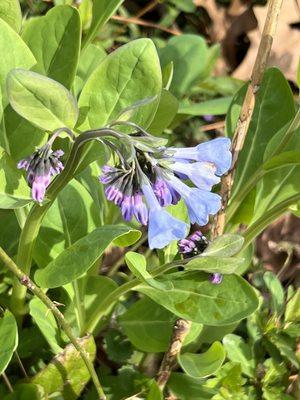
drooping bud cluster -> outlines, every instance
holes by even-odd
[[[185,239],[180,240],[178,243],[179,251],[183,256],[185,258],[190,258],[198,255],[202,253],[208,246],[209,242],[205,236],[199,231],[196,231]],[[209,280],[214,284],[220,284],[223,278],[222,274],[218,273],[214,273],[209,276]]]
[[[18,164],[18,169],[26,169],[26,179],[29,185],[32,189],[32,198],[36,201],[40,203],[43,201],[45,195],[46,189],[50,183],[51,177],[55,175],[60,173],[63,169],[63,163],[58,159],[63,156],[64,152],[61,150],[52,151],[51,146],[48,142],[42,147],[37,149],[32,155],[25,159],[21,160]]]
[[[136,157],[127,165],[120,164],[115,167],[105,165],[102,170],[103,173],[99,180],[106,186],[105,191],[106,197],[120,207],[124,219],[129,222],[134,216],[138,222],[144,225],[148,224],[148,236],[150,248],[162,248],[167,245],[173,240],[179,240],[186,237],[188,227],[186,223],[171,216],[164,208],[172,204],[176,204],[181,198],[185,202],[191,224],[197,223],[202,226],[207,224],[210,215],[216,214],[221,205],[220,196],[211,192],[212,186],[220,182],[220,178],[229,168],[231,164],[230,139],[224,138],[218,138],[191,148],[146,147],[142,148],[135,147]],[[193,188],[182,181],[188,180],[195,185]],[[135,136],[135,141],[139,140]]]
[[[200,254],[205,250],[209,243],[206,237],[199,231],[196,231],[186,238],[179,241],[178,245],[179,249],[179,253],[181,253],[182,254],[184,258],[189,258]]]

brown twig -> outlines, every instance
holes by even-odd
[[[160,3],[160,0],[152,0],[152,1],[145,5],[140,11],[136,13],[135,18],[139,18],[141,17],[152,10],[154,8]]]
[[[255,103],[255,96],[259,88],[271,49],[274,34],[283,0],[270,0],[269,3],[267,15],[261,40],[251,77],[251,81],[248,87],[243,103],[236,129],[234,133],[232,144],[232,150],[233,158],[231,167],[229,173],[222,178],[221,187],[222,207],[216,218],[215,228],[212,234],[213,238],[222,234],[225,226],[225,212],[233,183],[234,171],[239,154],[243,146],[253,112]],[[174,326],[174,331],[169,348],[164,357],[162,362],[157,381],[162,390],[167,382],[175,360],[180,351],[182,346],[182,342],[178,345],[176,341],[176,326]],[[181,323],[187,328],[184,331],[184,336],[188,335],[190,323],[184,319],[180,319]],[[173,345],[176,350],[172,354]],[[162,380],[163,384],[159,384]]]
[[[225,120],[221,121],[220,121],[210,124],[204,125],[200,127],[201,131],[205,132],[217,129],[221,129],[225,127]]]
[[[189,332],[191,324],[190,322],[184,319],[177,319],[174,325],[171,339],[169,347],[163,358],[157,377],[157,383],[159,387],[162,392],[167,382],[171,372],[176,362],[177,357],[180,352],[185,338]]]
[[[111,17],[112,20],[119,21],[126,24],[134,24],[138,25],[152,28],[160,30],[177,36],[182,34],[180,30],[171,28],[167,28],[161,25],[143,20],[138,18],[132,17],[126,18],[128,17],[118,16],[116,15]]]
[[[216,218],[215,226],[213,232],[213,237],[216,237],[220,235],[224,232],[225,224],[225,213],[228,202],[230,196],[233,183],[235,169],[238,157],[242,149],[253,113],[255,104],[255,98],[260,86],[271,49],[274,35],[279,16],[282,3],[283,0],[270,0],[267,15],[262,35],[251,77],[251,81],[248,87],[243,103],[236,128],[233,136],[232,145],[232,154],[233,158],[231,167],[228,173],[222,178],[221,185],[221,189],[220,193],[222,198],[222,206]]]
[[[14,391],[12,386],[9,380],[9,379],[5,373],[2,373],[2,376],[5,383],[10,393],[13,393]]]

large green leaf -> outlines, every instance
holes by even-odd
[[[206,387],[204,387],[203,383],[203,379],[199,378],[193,378],[183,373],[173,372],[171,375],[167,385],[176,396],[181,400],[211,400],[216,392],[217,390]]]
[[[154,279],[151,275],[147,270],[147,263],[146,259],[142,254],[130,251],[126,253],[125,258],[126,263],[131,272],[142,282],[159,289],[163,289],[167,287],[163,284]]]
[[[218,98],[209,100],[197,103],[188,103],[184,102],[180,104],[178,112],[180,114],[191,116],[217,115],[222,115],[226,114],[232,100],[232,97],[226,97],[222,98]]]
[[[189,269],[210,272],[208,273],[213,273],[218,272],[224,274],[229,274],[233,273],[243,264],[244,260],[243,258],[233,257],[214,257],[210,256],[204,257],[206,256],[200,257],[196,257],[190,260],[185,266],[186,269]]]
[[[46,394],[50,395],[57,392],[61,392],[64,400],[76,400],[79,396],[85,386],[90,379],[90,374],[78,351],[71,344],[66,347],[62,353],[58,355],[41,371],[31,379],[31,383],[42,386]],[[87,336],[78,340],[88,355],[91,361],[94,361],[96,350],[95,342],[92,336]]]
[[[223,344],[227,354],[228,360],[235,362],[240,363],[241,367],[243,373],[252,378],[255,378],[255,373],[256,365],[253,353],[250,345],[244,341],[241,337],[234,334],[227,334],[223,339]]]
[[[8,365],[17,347],[18,343],[18,330],[16,321],[13,315],[10,311],[6,310],[4,314],[0,319],[0,376],[4,372]]]
[[[266,148],[268,143],[279,130],[292,119],[295,113],[295,108],[293,96],[289,85],[281,72],[275,68],[271,68],[266,71],[256,97],[256,101],[254,110],[243,148],[239,156],[239,161],[237,167],[233,191],[233,195],[240,190],[257,169],[261,166]],[[227,135],[232,136],[236,125],[241,104],[245,94],[245,87],[243,87],[235,97],[227,115],[226,122]]]
[[[163,89],[161,95],[159,104],[156,113],[152,122],[148,129],[149,132],[155,135],[161,134],[165,129],[169,127],[176,115],[178,110],[178,101],[175,96],[171,94],[168,90]]]
[[[125,333],[133,345],[141,351],[150,352],[161,352],[166,351],[169,345],[176,316],[150,299],[146,297],[139,300],[135,303],[123,314],[119,318],[119,322]],[[194,323],[192,323],[191,329],[184,342],[185,345],[191,342],[198,336],[202,329],[202,325]]]
[[[36,126],[47,131],[53,131],[58,128],[65,127],[73,128],[76,123],[78,115],[78,110],[76,101],[69,91],[56,81],[33,72],[20,69],[15,69],[8,74],[7,84],[7,88],[9,100],[11,105],[16,112]]]
[[[283,163],[282,167],[269,171],[258,184],[254,211],[253,221],[265,215],[265,213],[282,202],[295,195],[299,194],[300,190],[300,181],[299,179],[300,167],[297,163],[290,165],[286,165]],[[283,152],[278,157],[291,151],[300,151],[300,128],[298,128],[290,139]],[[279,131],[268,145],[266,151],[265,158],[275,150],[278,143],[288,128]]]
[[[7,75],[11,69],[16,68],[31,68],[36,62],[35,58],[29,49],[23,41],[15,31],[5,22],[0,18],[0,54],[5,55],[5,62],[0,62],[0,86],[2,93],[2,101],[5,107],[7,105],[6,94],[6,81]]]
[[[196,378],[204,378],[215,373],[222,365],[225,359],[225,352],[223,347],[220,342],[214,342],[208,350],[204,353],[197,354],[189,353],[184,353],[179,355],[178,360],[181,367],[189,376]]]
[[[48,135],[43,131],[39,129],[34,126],[29,122],[14,111],[11,106],[8,105],[4,112],[4,118],[6,138],[6,145],[12,158],[16,161],[20,161],[22,159],[27,157],[35,151],[36,147],[40,147],[47,141]]]
[[[62,286],[76,279],[89,270],[89,269],[97,260],[102,254],[108,245],[113,241],[118,245],[125,246],[132,244],[140,237],[140,232],[122,225],[117,225],[113,226],[106,226],[96,229],[86,236],[80,239],[61,253],[43,269],[37,271],[35,275],[35,280],[40,286],[50,288]]]
[[[258,299],[254,290],[245,280],[238,276],[232,275],[225,275],[221,284],[215,285],[210,282],[207,274],[196,271],[183,274],[181,272],[168,275],[160,280],[163,282],[171,282],[174,289],[162,291],[149,286],[140,285],[135,289],[143,293],[172,312],[180,317],[206,325],[211,325],[215,326],[229,324],[240,320],[252,314],[258,306]]]
[[[106,56],[107,55],[104,49],[95,45],[91,44],[83,50],[80,56],[77,72],[74,83],[74,90],[77,95],[80,93],[85,83],[94,70],[95,70]]]
[[[161,352],[166,351],[167,347],[168,347],[172,332],[172,328],[175,318],[173,314],[164,308],[158,305],[147,297],[145,297],[134,304],[122,315],[119,318],[119,322],[125,333],[135,347],[142,351],[151,352]]]
[[[225,234],[218,237],[212,242],[209,245],[203,252],[203,256],[222,257],[230,257],[236,254],[240,251],[242,247],[244,242],[244,238],[240,235],[236,234]]]
[[[59,82],[66,87],[70,89],[75,76],[79,56],[81,36],[81,23],[79,13],[76,8],[69,6],[58,6],[49,10],[46,16],[31,19],[26,25],[22,37],[31,50],[38,63],[34,66],[33,71],[43,74]]]
[[[7,153],[0,147],[0,208],[9,209],[19,208],[24,206],[32,201],[31,197],[30,190],[23,176],[21,171],[17,169],[17,167],[15,163]]]
[[[22,15],[19,0],[1,0],[0,5],[0,18],[6,22],[9,26],[17,32],[19,32],[21,28],[22,22]]]
[[[42,301],[37,298],[34,298],[30,301],[29,306],[30,314],[39,328],[55,354],[56,354],[62,351],[62,349],[59,344],[61,342],[60,335],[55,318],[52,313],[52,312]]]
[[[35,246],[34,255],[35,260],[42,269],[44,267],[61,253],[66,248],[95,229],[101,223],[98,219],[97,211],[92,198],[85,188],[77,180],[72,180],[59,194],[56,200],[48,211],[43,221],[39,235]]]
[[[174,68],[173,78],[171,83],[170,90],[176,97],[181,97],[189,92],[194,84],[196,84],[200,79],[205,70],[208,51],[205,40],[198,35],[184,34],[182,35],[172,37],[164,48],[160,50],[160,57],[162,68],[173,62]]]
[[[83,46],[85,46],[94,39],[94,38],[102,27],[115,12],[118,8],[123,2],[125,0],[93,0],[92,20],[90,28],[85,37],[83,42]]]
[[[148,39],[140,39],[131,42],[119,48],[104,59],[96,70],[91,75],[83,89],[79,100],[80,116],[78,125],[80,129],[98,128],[105,125],[116,118],[122,110],[135,103],[146,98],[160,95],[162,87],[161,69],[155,47],[152,41]],[[132,120],[146,127],[150,124],[155,114],[159,99],[158,99],[145,106],[137,110]]]

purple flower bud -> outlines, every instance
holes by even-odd
[[[164,179],[158,178],[154,184],[153,185],[153,190],[161,206],[164,207],[169,205],[172,204],[172,195],[167,184]]]
[[[134,196],[134,215],[137,221],[143,225],[147,225],[148,221],[148,210],[144,202],[143,203],[142,194],[140,193],[136,193]]]
[[[186,258],[194,256],[199,254],[202,253],[207,246],[208,242],[205,236],[199,231],[196,231],[193,233],[185,239],[183,239],[178,242],[179,252],[185,256]]]
[[[32,197],[35,201],[42,202],[45,195],[46,189],[50,183],[51,177],[58,174],[62,171],[64,167],[62,163],[59,159],[65,153],[61,150],[57,150],[53,152],[49,144],[47,142],[46,145],[35,151],[32,155],[25,159],[21,160],[18,164],[18,168],[26,170],[27,174],[26,179],[29,185],[32,189]]]
[[[120,206],[122,202],[124,196],[120,189],[112,185],[109,185],[105,190],[105,194],[107,198],[109,201],[113,201],[116,205]]]
[[[132,196],[125,195],[120,206],[122,215],[125,221],[131,221],[132,218],[134,213],[134,197]]]
[[[219,273],[215,273],[211,274],[211,275],[209,279],[211,283],[215,284],[219,284],[221,283],[223,279],[223,275]]]

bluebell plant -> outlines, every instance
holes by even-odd
[[[105,194],[108,200],[119,206],[124,220],[131,221],[133,217],[142,225],[148,225],[148,235],[149,247],[161,249],[174,240],[181,240],[187,236],[189,228],[187,223],[174,217],[166,210],[166,206],[175,205],[181,198],[187,207],[190,224],[206,225],[209,220],[209,216],[217,213],[221,206],[221,199],[219,195],[212,192],[212,187],[220,182],[220,178],[231,166],[230,138],[219,138],[203,143],[191,148],[183,148],[167,147],[137,125],[128,123],[138,130],[130,134],[114,131],[111,127],[83,133],[81,137],[87,136],[98,139],[113,149],[117,157],[116,165],[104,165],[99,179],[101,183],[105,185]],[[41,204],[43,200],[52,176],[60,173],[63,169],[63,164],[59,159],[64,153],[60,150],[52,151],[52,144],[58,135],[54,134],[52,138],[42,147],[38,149],[28,158],[19,162],[18,167],[26,170],[28,183],[32,188],[32,198]],[[130,155],[124,151],[124,147],[113,141],[109,136],[124,138],[125,146],[130,148]]]

